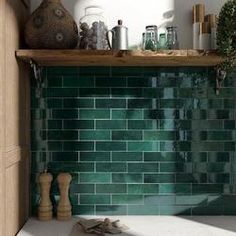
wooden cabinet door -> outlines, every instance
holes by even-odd
[[[29,13],[29,8],[26,4],[19,0],[0,0],[0,89],[0,235],[9,236],[17,235],[16,234],[28,218],[29,210],[29,122],[29,114],[30,110],[29,105],[29,90],[28,68],[24,65],[19,63],[15,57],[15,50],[21,47],[21,41],[24,24],[28,17]]]

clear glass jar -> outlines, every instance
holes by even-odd
[[[108,43],[106,35],[108,30],[107,23],[107,22],[103,14],[104,14],[103,9],[99,6],[90,6],[85,8],[85,16],[80,19],[80,24],[79,22],[80,28],[80,44],[79,48],[82,49],[105,50],[108,50]]]
[[[171,50],[175,50],[179,49],[178,35],[177,31],[177,27],[173,26],[168,27],[166,28],[167,30],[167,48]]]
[[[156,25],[149,25],[151,26],[146,26],[145,41],[145,50],[150,50],[155,51],[157,50],[158,42],[158,30]]]

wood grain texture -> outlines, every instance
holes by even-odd
[[[5,199],[5,190],[6,192],[5,185],[5,173],[6,175],[5,168],[5,164],[4,151],[5,143],[4,122],[4,113],[5,109],[4,102],[4,88],[5,66],[5,15],[5,0],[0,0],[0,46],[1,50],[0,57],[0,204],[1,202],[0,209],[1,207],[0,214],[0,235],[5,235],[6,229],[5,218],[6,214],[5,203],[4,205]]]
[[[28,63],[31,59],[37,63],[42,66],[214,66],[219,64],[223,59],[214,52],[209,52],[193,50],[170,50],[153,52],[149,51],[102,51],[74,50],[20,50],[16,52],[16,57]]]
[[[0,209],[0,235],[9,236],[14,236],[20,229],[28,218],[29,212],[29,116],[29,100],[29,86],[28,71],[27,66],[22,63],[17,62],[14,51],[23,46],[21,39],[23,28],[29,14],[29,10],[23,5],[21,1],[9,0],[0,0],[0,44],[1,48],[0,61],[0,200],[1,204]]]

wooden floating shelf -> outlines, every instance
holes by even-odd
[[[16,58],[24,61],[28,63],[32,60],[40,66],[205,66],[215,66],[221,62],[222,58],[216,52],[210,51],[186,50],[167,50],[154,52],[148,51],[112,51],[96,50],[92,51],[88,50],[20,50],[16,51]]]

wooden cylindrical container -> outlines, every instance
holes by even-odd
[[[205,5],[203,4],[198,4],[193,6],[192,14],[193,30],[193,49],[199,49],[199,37],[200,23],[204,22],[205,10]]]
[[[69,189],[70,183],[72,179],[71,175],[68,173],[60,173],[57,178],[58,185],[60,193],[60,197],[59,202],[57,208],[57,219],[61,221],[66,221],[71,219],[72,214],[71,209],[72,209],[71,204],[69,198]]]
[[[51,183],[53,179],[52,175],[49,173],[41,173],[39,177],[40,192],[41,200],[40,198],[40,203],[38,209],[38,216],[39,220],[43,221],[47,221],[51,220],[53,216],[52,209],[53,208],[52,205],[50,198],[50,193]]]
[[[211,48],[211,43],[210,24],[207,22],[202,22],[204,23],[200,23],[199,38],[199,49],[202,50],[210,50]]]
[[[216,50],[217,48],[217,18],[215,14],[210,14],[206,16],[205,17],[205,22],[208,22],[210,24],[211,34],[211,48],[212,50]]]

